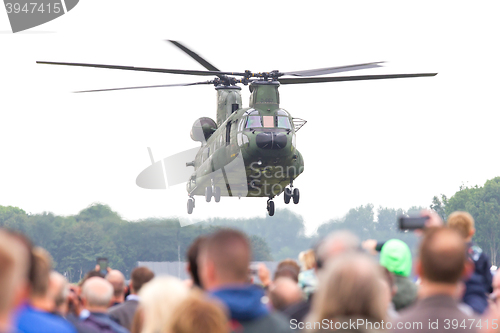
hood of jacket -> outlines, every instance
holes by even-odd
[[[244,321],[253,320],[266,315],[270,312],[265,304],[261,302],[264,295],[264,291],[261,287],[254,285],[247,285],[227,286],[216,289],[210,292],[210,294],[224,303],[230,312],[231,319],[239,321]]]

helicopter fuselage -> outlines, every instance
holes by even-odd
[[[292,183],[295,178],[303,172],[304,164],[302,156],[296,147],[296,135],[292,117],[287,111],[279,107],[278,82],[260,82],[251,86],[250,108],[240,108],[241,99],[239,87],[223,87],[218,90],[218,111],[217,115],[218,125],[216,130],[204,141],[193,163],[195,170],[187,184],[187,190],[190,196],[197,195],[205,195],[206,187],[220,187],[222,196],[267,197],[271,198],[283,192],[286,186]]]

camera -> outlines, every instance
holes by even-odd
[[[398,220],[399,229],[402,230],[412,230],[421,229],[425,228],[425,223],[426,225],[427,220],[429,220],[429,216],[400,216]]]

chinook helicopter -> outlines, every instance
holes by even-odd
[[[293,186],[293,181],[304,171],[304,159],[296,147],[296,133],[307,121],[293,117],[285,109],[280,108],[279,85],[404,78],[434,76],[438,73],[397,74],[344,76],[323,76],[321,75],[381,67],[382,62],[376,62],[308,70],[282,72],[275,70],[268,72],[230,72],[222,71],[180,42],[168,40],[173,44],[203,66],[207,70],[187,70],[75,63],[36,61],[40,64],[75,66],[202,76],[216,76],[212,80],[190,83],[89,90],[78,92],[93,92],[162,87],[205,85],[214,85],[217,95],[217,108],[216,121],[206,117],[196,120],[191,130],[191,139],[201,143],[201,147],[195,148],[155,162],[150,151],[152,164],[137,177],[137,184],[141,187],[151,189],[166,189],[164,173],[167,177],[169,186],[185,182],[188,195],[187,212],[191,214],[195,206],[195,196],[204,196],[207,202],[213,200],[218,203],[222,196],[253,197],[268,197],[266,208],[269,215],[273,217],[275,210],[274,198],[282,193],[285,204],[292,202],[298,205],[300,197],[299,189]],[[248,85],[251,93],[249,107],[242,107],[241,88],[237,84]]]

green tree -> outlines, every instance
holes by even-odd
[[[455,211],[467,211],[474,217],[476,233],[473,239],[490,256],[491,260],[495,266],[498,262],[498,253],[500,249],[500,177],[495,178],[487,181],[483,187],[476,186],[472,187],[464,186],[449,199],[445,209],[446,214],[448,215]]]

